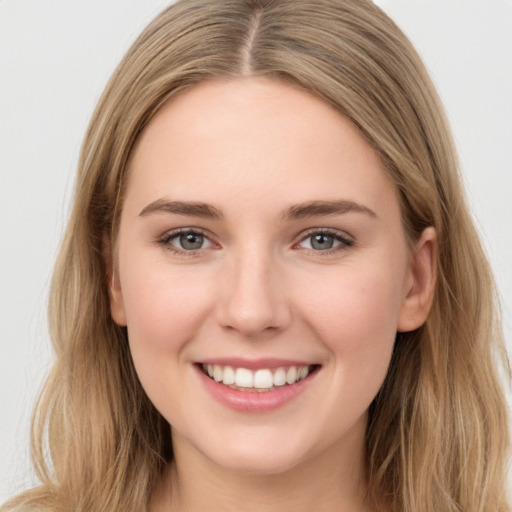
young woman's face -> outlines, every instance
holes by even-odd
[[[171,424],[176,453],[187,453],[228,469],[261,473],[279,472],[326,454],[357,458],[362,455],[368,408],[386,375],[397,330],[415,328],[423,321],[410,307],[415,290],[415,272],[404,236],[396,191],[377,157],[353,125],[319,99],[290,86],[265,79],[252,78],[228,82],[210,82],[189,90],[167,103],[145,129],[134,150],[116,247],[116,264],[111,291],[112,315],[117,324],[127,325],[131,352],[142,385],[157,409]]]

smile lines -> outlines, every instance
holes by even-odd
[[[299,366],[279,367],[274,370],[268,369],[260,369],[253,371],[243,367],[235,368],[228,365],[224,366],[208,364],[202,364],[201,367],[204,373],[217,382],[233,388],[248,391],[252,390],[257,391],[265,391],[270,390],[275,387],[280,387],[293,384],[306,378],[313,371],[314,366]]]

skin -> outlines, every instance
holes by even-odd
[[[316,97],[287,85],[259,77],[227,81],[212,81],[195,87],[170,100],[149,123],[135,145],[129,167],[129,179],[115,250],[110,290],[112,318],[120,325],[127,325],[131,352],[141,382],[150,399],[171,425],[175,459],[152,506],[152,510],[317,510],[365,510],[364,443],[368,408],[386,376],[396,332],[417,329],[428,316],[435,279],[435,230],[428,228],[410,250],[403,231],[397,194],[378,157],[351,123]],[[201,384],[195,363],[212,357],[285,358],[321,365],[317,373],[300,395],[276,410],[257,413],[235,411],[213,399]],[[318,201],[348,201],[362,208],[316,215],[283,216],[294,205]],[[161,207],[164,201],[209,203],[221,217],[211,218]],[[203,244],[199,250],[186,251],[174,229],[193,228],[204,233]],[[313,247],[311,235],[327,229],[323,240],[334,245],[329,251]]]

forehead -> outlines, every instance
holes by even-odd
[[[135,146],[130,163],[130,182],[127,193],[137,189],[139,207],[166,195],[183,200],[205,201],[223,207],[241,202],[258,207],[272,200],[277,204],[299,202],[315,199],[335,199],[348,194],[350,200],[363,201],[373,210],[389,192],[389,199],[394,200],[395,192],[378,157],[362,137],[355,126],[321,99],[290,85],[264,78],[247,78],[230,81],[214,81],[201,84],[182,93],[165,104],[146,127]]]

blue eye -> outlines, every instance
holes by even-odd
[[[318,250],[322,250],[331,249],[334,245],[336,241],[332,235],[317,234],[309,237],[310,244],[312,249]]]
[[[190,252],[204,249],[210,247],[213,243],[202,233],[194,230],[188,229],[186,230],[180,230],[176,232],[167,234],[165,237],[160,240],[160,243],[169,249],[178,252]]]
[[[337,232],[333,233],[324,231],[316,231],[310,233],[302,239],[299,245],[300,247],[311,250],[320,252],[325,251],[342,249],[353,245],[353,241]]]
[[[203,248],[203,245],[206,239],[202,234],[192,233],[182,234],[176,237],[170,242],[174,245],[182,249],[187,250],[197,250]]]

